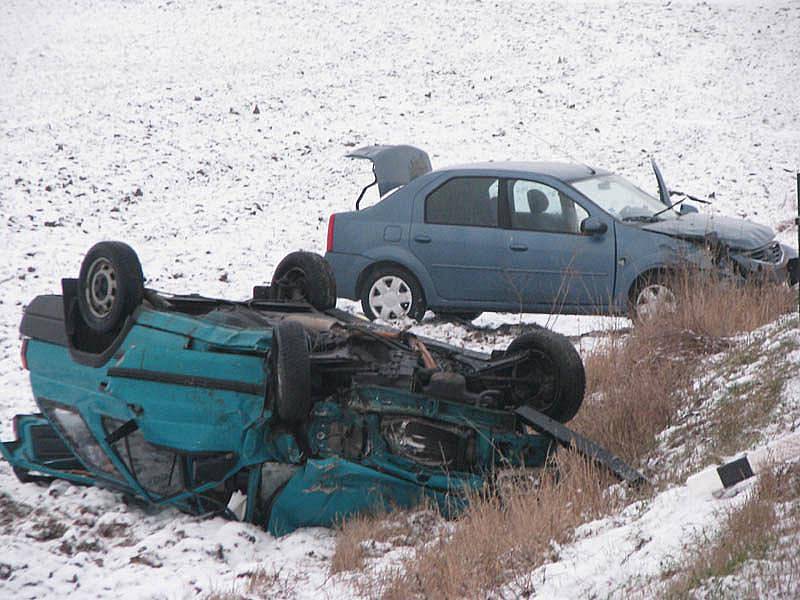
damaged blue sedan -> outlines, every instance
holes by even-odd
[[[23,366],[27,367],[38,412],[14,417],[15,440],[0,444],[2,454],[22,482],[60,479],[117,490],[153,505],[169,505],[197,515],[219,514],[261,525],[277,536],[303,526],[329,526],[355,513],[412,506],[424,499],[434,500],[447,515],[462,509],[469,491],[492,486],[499,471],[510,468],[541,469],[557,446],[571,446],[606,465],[623,480],[641,482],[639,473],[563,425],[580,410],[585,384],[583,365],[572,344],[564,337],[539,327],[515,339],[506,350],[484,355],[366,322],[334,308],[336,293],[330,267],[317,254],[292,252],[278,266],[270,286],[256,286],[249,301],[229,301],[195,295],[169,295],[146,289],[137,253],[121,242],[100,242],[85,255],[78,279],[63,279],[61,294],[36,296],[26,308],[21,325]]]
[[[333,268],[341,297],[360,300],[365,317],[387,321],[408,318],[420,320],[429,308],[441,316],[472,320],[484,311],[649,316],[664,306],[675,306],[678,294],[676,277],[688,269],[718,276],[739,284],[749,281],[798,284],[800,269],[796,249],[778,242],[772,229],[747,220],[703,213],[684,201],[710,202],[669,188],[655,162],[651,163],[658,183],[658,197],[650,195],[619,175],[577,163],[537,162],[494,162],[460,165],[433,170],[427,153],[413,146],[378,146],[361,147],[348,155],[372,162],[374,181],[363,189],[353,210],[330,215],[325,257]],[[377,185],[381,200],[369,207],[360,206],[367,189]]]

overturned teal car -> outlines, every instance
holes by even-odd
[[[638,483],[641,475],[561,424],[576,415],[584,395],[584,372],[580,358],[567,338],[538,327],[514,340],[506,350],[485,355],[366,322],[334,308],[336,295],[330,268],[320,256],[304,252],[291,253],[280,263],[270,286],[255,286],[251,300],[231,301],[194,295],[169,295],[146,289],[137,253],[121,242],[100,242],[85,255],[78,279],[63,279],[61,294],[36,296],[26,308],[21,325],[23,364],[28,370],[38,412],[14,417],[15,440],[0,444],[3,456],[24,483],[58,479],[117,490],[153,505],[169,505],[194,514],[218,514],[259,524],[278,536],[304,526],[329,526],[355,513],[412,506],[428,498],[449,515],[461,510],[470,491],[491,487],[503,469],[541,469],[557,446],[571,445],[612,469],[622,479]]]

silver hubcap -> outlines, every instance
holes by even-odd
[[[117,291],[117,280],[115,271],[110,261],[101,257],[93,262],[88,273],[88,284],[85,293],[88,307],[93,316],[102,319],[109,315],[115,302]]]
[[[369,305],[373,313],[378,317],[385,320],[401,319],[407,317],[412,305],[413,298],[410,286],[401,278],[394,275],[388,275],[380,278],[375,281],[369,291]]]
[[[650,318],[660,311],[674,311],[676,307],[676,299],[674,293],[666,286],[659,284],[652,284],[643,288],[636,297],[636,312],[638,317],[643,318]]]

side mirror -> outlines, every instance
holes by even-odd
[[[609,229],[606,223],[595,217],[588,217],[581,222],[580,229],[582,233],[590,235],[600,235],[605,233]]]
[[[685,215],[699,212],[696,206],[685,204],[687,203],[682,203],[679,210],[679,215]]]

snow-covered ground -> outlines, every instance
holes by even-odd
[[[150,286],[169,291],[197,291],[234,298],[247,298],[253,285],[267,281],[280,258],[293,249],[323,250],[328,214],[351,208],[360,187],[371,179],[367,163],[342,158],[351,147],[373,143],[412,143],[428,150],[435,166],[477,160],[574,158],[619,172],[652,190],[649,156],[656,155],[671,187],[701,196],[714,194],[713,211],[749,217],[776,227],[781,241],[793,241],[794,173],[800,170],[799,2],[730,3],[426,2],[263,2],[256,0],[138,1],[78,0],[68,3],[8,0],[0,7],[0,438],[11,438],[11,416],[34,408],[29,386],[20,365],[17,329],[23,304],[37,294],[58,291],[60,277],[76,275],[83,252],[100,239],[124,239],[138,250]],[[259,565],[301,579],[296,592],[315,597],[347,594],[345,584],[328,581],[326,560],[334,545],[330,531],[303,531],[278,541],[253,528],[217,520],[199,521],[170,512],[150,516],[104,491],[19,484],[6,464],[0,464],[0,538],[6,551],[0,561],[0,595],[20,597],[65,596],[181,597],[234,589],[239,574]],[[470,327],[430,321],[418,327],[424,333],[477,347],[505,347],[512,335],[492,332],[502,323],[541,322],[574,336],[621,324],[607,319],[484,314],[475,324],[490,333],[478,337]],[[680,491],[663,502],[681,505]]]

